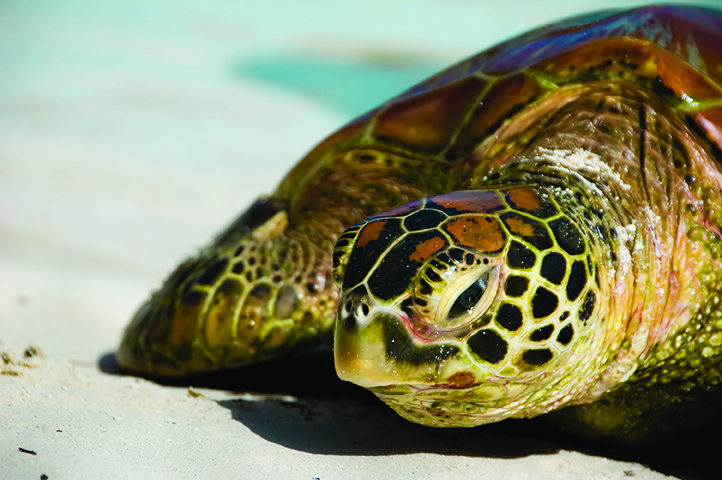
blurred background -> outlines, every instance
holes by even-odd
[[[636,452],[600,450],[550,442],[547,429],[530,439],[507,421],[495,429],[438,432],[407,423],[380,405],[351,403],[346,398],[234,397],[220,391],[199,394],[126,377],[99,374],[97,360],[110,358],[133,311],[179,262],[210,239],[261,193],[271,192],[287,170],[324,137],[349,120],[444,67],[527,30],[569,16],[606,9],[628,8],[650,2],[589,0],[366,0],[362,1],[136,0],[0,0],[0,352],[21,352],[30,341],[49,355],[42,368],[26,368],[17,376],[1,376],[0,473],[21,478],[169,478],[207,476],[270,478],[488,478],[608,479],[635,476],[639,480],[670,478],[640,465]],[[658,471],[686,473],[681,478],[719,478],[713,442],[706,449],[657,455],[680,465]],[[686,475],[703,458],[712,476]],[[694,3],[722,6],[722,0],[701,0]],[[292,376],[285,369],[269,379]],[[316,380],[318,369],[305,373]]]
[[[92,362],[115,348],[125,323],[143,299],[182,258],[201,246],[260,194],[271,191],[284,173],[316,143],[347,121],[446,66],[529,29],[569,16],[591,11],[641,5],[649,2],[600,1],[367,0],[363,1],[133,0],[118,1],[2,0],[0,4],[0,340],[10,344],[36,343],[52,356]],[[719,5],[721,0],[707,1],[696,4]]]

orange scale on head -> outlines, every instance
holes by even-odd
[[[378,221],[374,221],[366,225],[363,229],[357,241],[356,246],[362,248],[367,246],[371,242],[378,239],[385,226],[388,222],[384,220],[380,220]]]
[[[417,245],[416,250],[409,256],[410,260],[422,262],[441,249],[446,245],[446,241],[440,237],[434,237],[428,239]]]
[[[516,217],[514,218],[508,218],[507,223],[511,232],[520,236],[524,237],[532,235],[535,233],[533,225],[526,223],[522,218]]]
[[[509,189],[504,196],[512,209],[529,213],[540,218],[546,218],[555,214],[556,212],[554,207],[542,198],[538,192],[531,188],[525,187]]]
[[[443,228],[450,234],[457,245],[459,246],[471,248],[481,253],[490,254],[495,254],[502,251],[506,242],[506,234],[498,219],[490,216],[472,215],[466,215],[453,218],[446,223]]]

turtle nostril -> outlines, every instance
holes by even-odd
[[[356,316],[353,312],[349,312],[348,314],[340,316],[338,321],[339,325],[338,326],[342,327],[346,331],[352,331],[356,329],[357,325],[357,320]]]

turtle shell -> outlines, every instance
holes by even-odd
[[[712,9],[676,6],[650,6],[628,11],[587,14],[540,28],[505,42],[446,69],[348,124],[318,145],[291,171],[278,188],[276,195],[288,199],[295,199],[315,171],[338,151],[367,146],[421,159],[444,163],[469,160],[471,152],[492,135],[505,122],[563,86],[608,79],[624,79],[644,86],[656,92],[681,114],[687,117],[690,125],[710,141],[718,151],[722,149],[722,46],[722,13]]]
[[[572,18],[509,40],[445,70],[341,128],[318,145],[288,173],[270,199],[261,199],[196,256],[184,262],[138,311],[125,333],[118,355],[120,365],[130,370],[152,375],[183,375],[249,364],[312,346],[329,337],[334,321],[338,291],[332,281],[332,250],[337,237],[350,225],[420,198],[471,188],[486,171],[512,157],[527,126],[518,120],[528,111],[565,100],[560,93],[598,81],[620,81],[650,92],[660,99],[666,109],[684,120],[705,148],[722,160],[722,13],[702,8],[658,6],[623,12],[604,12]]]

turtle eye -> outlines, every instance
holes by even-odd
[[[471,271],[459,277],[450,283],[442,294],[438,306],[435,323],[446,328],[458,328],[482,316],[493,300],[496,291],[499,272],[499,265],[484,269],[480,275],[478,271]]]
[[[464,314],[471,314],[474,308],[482,298],[486,290],[490,273],[487,270],[481,277],[458,296],[452,305],[448,313],[448,317],[451,321]]]

